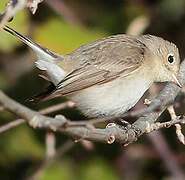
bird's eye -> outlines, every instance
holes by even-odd
[[[174,56],[170,54],[168,57],[168,61],[169,63],[173,63],[175,60]]]

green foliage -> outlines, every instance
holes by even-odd
[[[44,1],[39,6],[38,10],[34,16],[30,15],[27,10],[20,11],[8,25],[14,28],[23,34],[27,34],[42,45],[54,51],[62,54],[66,54],[82,45],[106,36],[112,34],[124,33],[130,23],[137,17],[142,15],[151,17],[151,21],[149,29],[147,33],[155,34],[166,37],[166,39],[174,38],[173,41],[181,44],[182,49],[184,46],[184,34],[185,30],[184,25],[184,12],[185,0],[142,1],[104,0],[95,1],[89,0],[68,0],[60,2],[67,2],[68,11],[63,13],[69,17],[62,19],[53,8]],[[165,168],[158,165],[161,160],[154,151],[149,143],[140,140],[142,148],[147,150],[145,161],[149,161],[146,168],[145,163],[139,163],[143,166],[138,168],[129,163],[127,168],[125,162],[131,163],[134,162],[135,153],[142,151],[133,150],[129,151],[129,148],[125,147],[123,151],[119,145],[106,145],[94,144],[94,151],[88,151],[83,146],[72,149],[69,157],[68,153],[49,166],[38,180],[112,180],[123,179],[126,171],[120,173],[115,167],[122,169],[128,169],[135,175],[135,179],[142,177],[146,179],[156,179],[169,175]],[[26,123],[0,134],[0,175],[1,179],[20,179],[31,172],[39,166],[45,158],[45,143],[44,141],[45,131],[31,129]],[[62,102],[63,98],[41,103],[42,104],[36,105],[25,104],[24,100],[30,95],[44,90],[45,84],[37,78],[38,71],[33,71],[33,67],[25,71],[17,78],[13,73],[19,72],[20,68],[31,66],[26,64],[20,67],[19,61],[22,56],[28,54],[28,48],[24,48],[23,43],[4,31],[0,31],[0,88],[6,91],[12,98],[33,108],[38,109]],[[167,135],[165,139],[169,139],[171,147],[177,152],[184,152],[184,147],[177,143],[177,139],[173,129],[164,131]],[[53,116],[60,113],[71,119],[81,120],[81,115],[69,108],[49,115]],[[0,124],[2,125],[17,118],[10,113],[0,110]],[[60,147],[68,137],[65,137],[57,134],[56,139],[57,147]],[[0,12],[4,12],[5,8],[5,4],[10,0],[0,0]],[[75,14],[75,18],[79,18],[80,23],[69,21],[71,14]],[[164,117],[163,120],[169,120],[169,117]],[[184,107],[182,106],[181,112],[184,113]],[[127,155],[123,155],[124,151],[127,151]],[[156,163],[152,158],[158,159]],[[184,153],[178,157],[184,157]],[[126,161],[122,163],[119,161],[124,161],[126,156]],[[183,48],[180,52],[184,53]],[[141,137],[146,140],[145,136]],[[83,149],[83,153],[79,152]]]
[[[44,173],[43,171],[43,176],[40,177],[39,180],[74,180],[76,176],[75,177],[73,166],[75,165],[69,160],[64,159],[59,162],[60,161],[58,161],[52,164],[52,165],[45,169]]]
[[[2,89],[7,86],[7,82],[5,78],[3,73],[0,72],[0,89]]]
[[[131,3],[129,4],[125,7],[125,11],[126,17],[127,17],[129,22],[130,22],[136,18],[137,17],[143,15],[141,16],[145,15],[148,16],[147,10],[143,7],[142,6],[138,6],[135,4]]]
[[[163,0],[162,2],[161,0],[160,6],[162,10],[163,8],[163,10],[162,14],[163,13],[167,21],[168,20],[170,22],[179,22],[182,18],[184,13],[185,1],[183,0],[173,1],[175,0]]]
[[[35,38],[34,39],[41,44],[42,44],[50,49],[52,49],[57,52],[60,53],[64,54],[69,53],[80,46],[92,41],[99,39],[106,36],[106,33],[94,31],[88,29],[84,27],[78,25],[70,24],[64,22],[59,19],[55,18],[52,18],[47,21],[47,23],[42,24],[37,30],[35,34]]]
[[[14,28],[18,31],[23,32],[21,33],[26,34],[28,30],[29,19],[28,12],[27,14],[26,10],[21,10],[23,11],[18,12],[14,18],[14,20],[10,23],[8,25]],[[0,50],[2,50],[6,52],[9,51],[11,51],[18,45],[22,43],[15,38],[11,36],[10,35],[10,34],[3,32],[5,31],[0,31]],[[3,0],[2,3],[3,5]]]
[[[3,151],[4,151],[7,157],[8,157],[12,160],[14,160],[18,161],[18,160],[27,158],[31,160],[36,159],[43,159],[45,154],[43,145],[41,144],[40,143],[34,134],[34,131],[26,125],[22,125],[12,130],[14,131],[9,131],[8,133],[4,134],[4,139],[6,139],[6,142],[3,147]]]
[[[1,0],[0,3],[0,11],[1,13],[5,11],[6,7],[6,4],[10,1],[8,0]]]
[[[119,179],[119,178],[112,166],[104,159],[99,157],[95,157],[97,158],[92,158],[90,159],[86,162],[81,165],[80,178],[82,180],[104,180],[102,179],[111,180],[115,180]]]
[[[98,157],[94,157],[96,158],[90,158],[89,160],[81,162],[82,163],[75,163],[75,162],[68,159],[63,158],[62,160],[58,160],[57,162],[50,164],[50,166],[44,170],[43,175],[38,179],[41,180],[54,180],[52,179],[59,180],[104,180],[102,179],[111,180],[115,180],[119,179],[115,171],[105,159]]]

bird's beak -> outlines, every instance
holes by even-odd
[[[173,81],[178,87],[182,88],[182,86],[175,75],[173,74],[172,73]]]

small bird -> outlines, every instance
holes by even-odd
[[[39,59],[35,63],[38,68],[46,74],[43,78],[51,82],[51,84],[47,90],[32,99],[32,101],[44,101],[61,96],[65,96],[74,102],[79,109],[88,117],[95,117],[108,116],[115,117],[120,116],[131,108],[136,104],[153,82],[164,82],[169,81],[174,82],[177,86],[181,87],[181,85],[177,79],[180,61],[179,52],[175,44],[158,37],[151,35],[134,36],[123,34],[110,36],[84,45],[66,55],[60,55],[34,42],[30,39],[19,33],[10,27],[6,26],[4,30],[17,37],[33,49]]]

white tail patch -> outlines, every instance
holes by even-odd
[[[35,62],[37,68],[41,70],[46,71],[48,75],[48,77],[42,76],[41,77],[50,81],[56,86],[61,80],[63,80],[66,74],[65,74],[64,70],[57,65],[51,62],[48,62],[44,60],[40,60]]]

